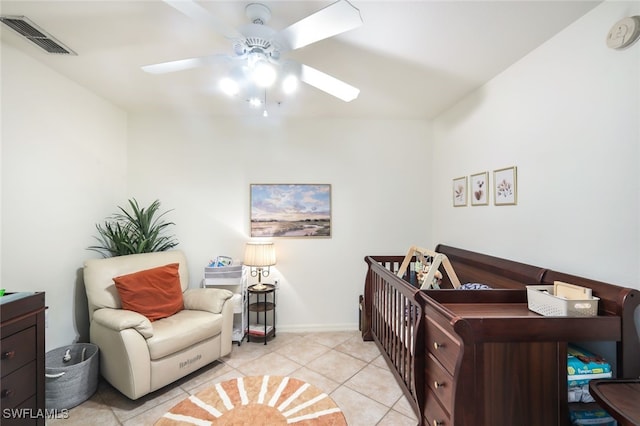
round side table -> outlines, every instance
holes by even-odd
[[[270,284],[262,284],[263,287],[258,287],[261,285],[258,284],[247,287],[247,311],[248,319],[247,342],[251,342],[251,337],[263,339],[266,346],[269,337],[275,337],[276,333],[276,315],[275,311],[276,305],[276,289],[274,285]],[[256,322],[251,322],[252,313],[255,313]],[[269,311],[273,314],[269,320],[268,316]]]

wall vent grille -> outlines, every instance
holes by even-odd
[[[47,52],[52,54],[73,55],[77,55],[75,52],[67,47],[34,23],[24,16],[0,16],[0,21],[15,31],[23,37],[35,44],[39,47]]]

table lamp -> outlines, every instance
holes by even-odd
[[[262,276],[268,277],[270,271],[269,267],[276,264],[276,257],[274,244],[271,242],[248,242],[246,246],[244,258],[244,265],[249,266],[252,277],[258,276],[258,283],[252,287],[257,290],[264,290],[266,287],[261,281]]]

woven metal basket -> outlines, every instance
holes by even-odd
[[[45,375],[46,379],[45,388],[46,395],[45,399],[47,409],[69,409],[78,405],[86,400],[94,394],[97,388],[99,368],[99,351],[98,346],[88,343],[80,343],[55,349],[46,353],[45,365]]]

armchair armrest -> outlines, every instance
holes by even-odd
[[[121,331],[127,329],[133,328],[146,339],[147,339],[153,336],[153,328],[149,319],[143,315],[133,311],[121,309],[102,308],[95,311],[93,315],[93,321],[109,329],[116,331]]]
[[[231,291],[223,289],[205,288],[189,288],[183,294],[184,308],[190,310],[200,310],[218,314],[222,312],[223,307],[226,301],[230,299],[233,295]]]

